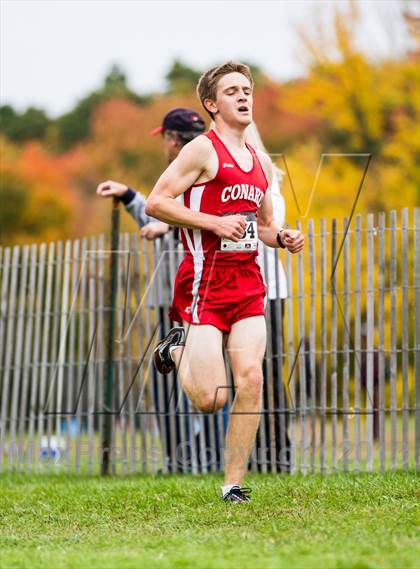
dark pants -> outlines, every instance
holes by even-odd
[[[261,472],[264,462],[267,466],[267,470],[277,472],[290,472],[290,457],[291,445],[288,433],[288,426],[289,422],[286,395],[281,375],[283,344],[283,331],[284,299],[279,303],[274,300],[268,300],[271,320],[271,330],[266,341],[271,342],[272,362],[265,360],[263,366],[264,379],[263,400],[263,410],[260,427],[257,436],[256,442],[258,465],[258,470]],[[271,371],[272,376],[273,408],[269,406]],[[271,446],[275,454],[275,467],[271,467]],[[266,433],[265,442],[262,434],[263,427]],[[280,305],[280,314],[277,312]]]

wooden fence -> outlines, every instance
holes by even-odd
[[[154,344],[170,326],[167,314],[175,272],[183,253],[171,234],[153,243],[142,241],[136,233],[119,235],[112,391],[106,392],[106,347],[110,308],[108,300],[110,251],[104,236],[54,243],[0,249],[1,312],[0,317],[0,471],[100,472],[102,456],[101,438],[106,420],[111,422],[110,466],[113,473],[215,472],[222,467],[228,408],[208,416],[195,412],[180,390],[175,373],[165,378],[154,372],[150,357]],[[289,292],[286,301],[274,300],[267,304],[268,347],[264,364],[265,384],[264,406],[260,428],[248,467],[254,471],[323,472],[420,468],[420,209],[356,217],[352,220],[310,221],[301,226],[307,236],[305,251],[296,257],[280,251],[286,272]],[[279,254],[274,250],[267,250],[266,256]],[[233,386],[228,397],[232,402]]]

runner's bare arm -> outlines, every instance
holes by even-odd
[[[210,231],[221,237],[237,241],[242,237],[246,224],[245,219],[240,215],[220,217],[191,210],[180,203],[176,199],[196,183],[213,177],[211,173],[214,150],[210,141],[205,136],[200,136],[184,146],[178,156],[163,173],[156,184],[147,200],[145,210],[147,214],[172,225]]]
[[[276,248],[280,246],[277,237],[279,233],[281,242],[290,252],[295,253],[299,252],[303,248],[304,238],[300,231],[282,228],[277,225],[274,219],[273,212],[273,206],[271,196],[271,191],[267,190],[258,213],[257,223],[258,221],[258,235],[261,241],[270,247]],[[260,153],[258,154],[267,177],[270,188],[272,180],[272,167],[271,160],[266,154]]]

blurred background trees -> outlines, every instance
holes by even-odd
[[[373,60],[357,46],[356,27],[359,17],[353,3],[336,10],[332,36],[327,36],[320,24],[314,34],[301,33],[301,39],[307,70],[304,77],[284,83],[275,82],[256,66],[251,65],[256,81],[254,116],[266,147],[281,168],[290,174],[299,204],[297,209],[290,180],[286,175],[283,187],[290,222],[305,214],[311,217],[343,216],[349,213],[367,158],[345,155],[370,152],[373,156],[357,211],[376,211],[420,204],[419,175],[420,141],[419,127],[420,109],[419,71],[419,18],[406,10],[405,19],[414,44],[403,57]],[[148,194],[165,165],[158,137],[149,137],[149,131],[160,124],[164,114],[173,106],[193,107],[204,116],[195,94],[195,87],[201,71],[177,59],[168,67],[165,92],[146,95],[133,92],[123,69],[114,64],[100,87],[87,95],[64,115],[51,120],[42,109],[29,108],[21,114],[8,104],[0,108],[0,194],[2,206],[0,217],[0,241],[5,244],[81,236],[107,230],[109,203],[96,198],[95,189],[98,182],[108,178],[118,179]],[[325,158],[314,193],[313,183],[322,153],[342,155]],[[124,216],[125,228],[135,229],[128,216]]]

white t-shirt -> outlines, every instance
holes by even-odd
[[[267,286],[267,293],[268,299],[273,300],[277,298],[287,298],[287,282],[285,272],[279,257],[279,249],[268,247],[261,241],[259,241],[257,261],[260,266],[263,275]],[[273,215],[276,222],[279,226],[283,226],[285,219],[285,202],[283,197],[280,192],[280,185],[282,180],[282,176],[281,172],[274,169],[272,183],[270,188],[271,192],[273,207]],[[278,289],[276,285],[276,263],[278,268]],[[267,262],[267,269],[265,269],[265,259]]]

